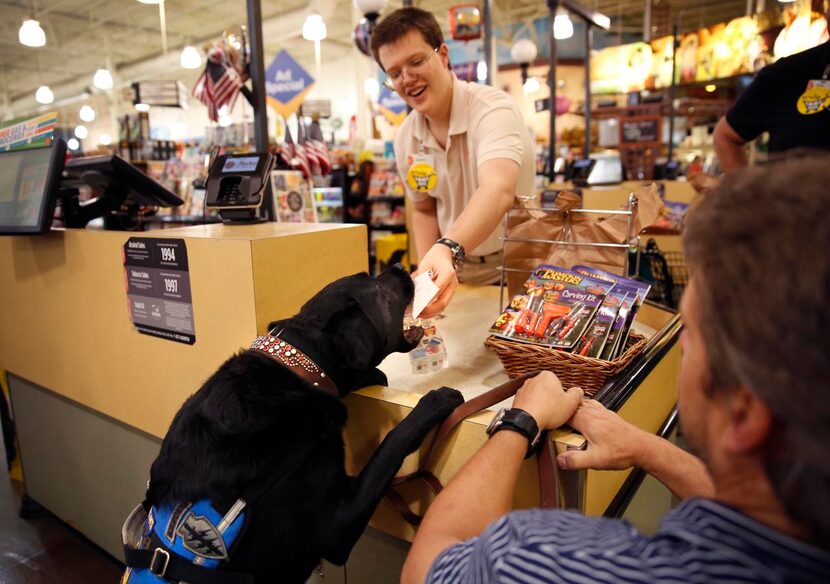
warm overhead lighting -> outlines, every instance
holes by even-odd
[[[486,81],[488,72],[487,67],[487,63],[484,61],[479,61],[476,68],[477,74],[477,80],[482,82]]]
[[[135,107],[136,111],[143,112],[148,112],[150,109],[150,105],[145,103],[136,103],[134,107]]]
[[[796,0],[777,0],[781,3],[791,3],[795,1]]]
[[[161,4],[165,1],[163,0],[138,0],[138,2],[143,4],[156,5]]]
[[[75,137],[81,140],[86,139],[88,135],[88,129],[83,125],[79,125],[75,127],[74,133]]]
[[[54,100],[54,95],[51,89],[47,85],[42,85],[36,90],[35,98],[38,103],[45,104],[51,104]]]
[[[302,35],[305,40],[314,41],[319,41],[325,39],[327,35],[326,25],[321,14],[311,14],[307,16],[302,28]]]
[[[80,119],[85,122],[90,122],[94,121],[96,116],[95,111],[90,105],[85,105],[80,108],[79,115]]]
[[[99,68],[95,73],[93,77],[93,85],[97,88],[103,90],[110,90],[113,86],[113,79],[111,74],[109,70],[104,68]]]
[[[220,113],[218,117],[218,125],[221,127],[226,127],[230,126],[233,122],[232,117],[228,113],[222,114]]]
[[[714,92],[717,88],[718,87],[714,84],[707,84],[705,87],[705,91],[709,93],[710,93]]]
[[[537,77],[529,77],[523,85],[523,91],[525,95],[533,94],[539,91],[541,87],[541,85]]]
[[[538,54],[538,50],[536,45],[531,39],[519,39],[511,48],[511,58],[520,65],[522,83],[524,84],[528,78],[528,67],[536,58]]]
[[[19,29],[19,42],[25,46],[36,47],[43,47],[46,43],[45,33],[37,20],[28,19],[24,21]]]
[[[75,138],[71,138],[67,141],[67,145],[69,149],[73,151],[77,150],[81,146],[80,145],[79,141]]]
[[[112,143],[112,139],[110,135],[111,134],[104,133],[99,136],[99,144],[106,146],[110,145]]]
[[[188,69],[199,69],[202,65],[202,59],[200,53],[194,46],[188,45],[182,51],[180,58],[180,63],[183,68]]]
[[[567,12],[563,9],[559,8],[556,13],[553,25],[554,38],[558,40],[564,40],[572,37],[574,33],[573,24]]]

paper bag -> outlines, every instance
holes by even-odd
[[[526,271],[522,272],[505,272],[509,295],[515,294],[527,278],[527,274],[541,264],[550,264],[566,268],[576,264],[588,265],[622,275],[627,250],[625,248],[569,245],[563,245],[549,242],[562,241],[581,243],[626,243],[630,219],[631,223],[630,233],[633,238],[660,217],[663,207],[655,184],[633,190],[636,200],[632,215],[570,212],[581,201],[577,194],[562,192],[556,200],[557,209],[546,212],[533,212],[525,209],[513,211],[508,218],[508,239],[539,240],[544,242],[519,242],[507,240],[505,244],[505,267]],[[627,203],[619,210],[627,210]]]

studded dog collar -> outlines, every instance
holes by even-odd
[[[259,351],[269,356],[288,369],[314,386],[320,388],[339,400],[339,393],[334,383],[322,369],[311,359],[300,350],[281,338],[267,335],[257,337],[249,348]]]

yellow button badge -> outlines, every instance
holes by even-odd
[[[798,112],[804,115],[812,115],[820,112],[830,106],[830,90],[826,87],[816,85],[808,88],[799,98],[797,105]]]
[[[421,162],[413,165],[409,170],[407,174],[407,184],[413,189],[420,192],[427,192],[435,188],[438,178],[434,168],[429,164]]]

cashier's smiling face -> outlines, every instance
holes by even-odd
[[[447,45],[443,44],[437,49],[429,45],[419,30],[412,30],[395,42],[381,46],[378,52],[378,58],[393,85],[395,90],[410,107],[429,118],[441,117],[448,114],[451,105],[453,77],[448,67],[449,61]]]

